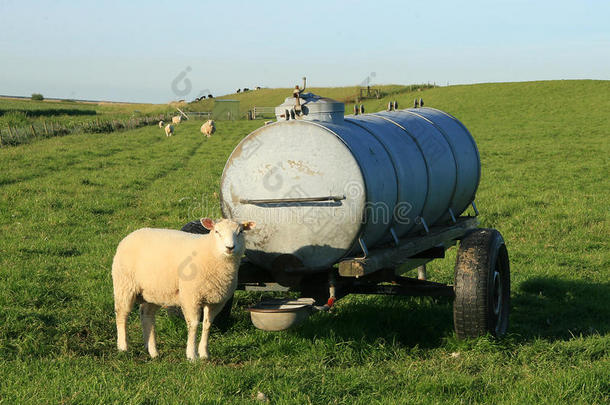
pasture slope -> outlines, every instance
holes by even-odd
[[[173,138],[164,137],[161,129],[153,127],[102,135],[86,134],[46,139],[0,151],[0,403],[253,403],[258,390],[266,394],[272,403],[385,403],[560,403],[601,404],[610,402],[610,262],[609,235],[610,81],[556,81],[454,86],[394,96],[404,107],[421,95],[428,105],[453,113],[468,127],[478,142],[484,168],[477,200],[483,226],[499,228],[507,241],[512,267],[512,310],[510,334],[500,341],[486,337],[460,342],[454,337],[450,301],[352,295],[338,302],[335,313],[318,314],[294,330],[276,333],[255,330],[243,308],[258,299],[258,294],[237,294],[231,323],[225,331],[213,330],[210,341],[211,361],[192,364],[185,361],[186,329],[182,321],[167,317],[163,310],[157,319],[160,358],[151,362],[144,350],[136,310],[129,320],[130,351],[120,355],[116,350],[110,266],[116,245],[129,231],[146,226],[177,228],[195,217],[220,215],[215,194],[224,162],[238,141],[262,123],[258,121],[218,122],[218,132],[209,140],[200,135],[197,122],[180,123]],[[451,283],[455,248],[447,258],[430,264],[431,279]],[[367,111],[383,107],[388,100],[367,101]]]
[[[244,118],[246,112],[255,106],[262,107],[274,107],[284,102],[285,98],[292,96],[293,89],[287,88],[261,88],[263,89],[224,95],[217,98],[220,99],[228,99],[240,101],[240,110]],[[354,86],[349,87],[335,87],[329,88],[307,87],[305,91],[344,102],[346,105],[346,111],[353,111],[353,104],[359,93],[360,87]],[[423,89],[433,86],[426,84],[408,86],[402,85],[387,85],[371,86],[371,88],[379,90],[387,98],[394,99],[396,95],[407,92],[411,88],[419,88]],[[186,108],[192,111],[208,111],[212,110],[214,99],[205,99],[198,102],[189,103]]]

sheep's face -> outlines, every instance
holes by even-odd
[[[240,223],[226,219],[222,219],[216,222],[208,218],[201,219],[201,223],[205,228],[209,230],[212,235],[217,246],[223,255],[241,257],[245,250],[245,242],[243,232],[254,228],[255,223],[251,221]]]

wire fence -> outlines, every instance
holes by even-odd
[[[133,117],[126,119],[96,119],[92,121],[59,123],[51,121],[39,121],[25,126],[15,127],[8,124],[4,127],[0,127],[0,147],[14,146],[30,142],[35,139],[42,138],[48,138],[77,133],[109,133],[124,130],[130,130],[150,125],[157,125],[160,120],[171,122],[171,115],[167,114],[161,114],[152,116]]]

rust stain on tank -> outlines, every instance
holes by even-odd
[[[275,167],[278,167],[268,163],[258,169],[258,171],[260,174],[265,175],[271,170]]]
[[[265,227],[256,227],[253,231],[251,235],[248,239],[248,242],[254,247],[261,250],[264,250],[272,235],[277,232],[277,228],[269,224],[265,224]]]
[[[291,166],[289,167],[294,168],[299,171],[307,174],[312,176],[315,175],[322,175],[322,173],[311,168],[302,162],[303,161],[288,160],[287,163]]]

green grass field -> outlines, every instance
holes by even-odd
[[[610,262],[609,235],[610,81],[558,81],[454,86],[389,96],[405,107],[411,105],[414,97],[423,97],[427,104],[452,113],[468,127],[478,144],[482,160],[482,178],[477,198],[482,226],[498,228],[505,237],[512,265],[512,308],[510,332],[505,339],[480,338],[461,342],[454,337],[451,302],[442,299],[351,296],[337,302],[335,312],[317,314],[293,330],[275,333],[255,330],[243,308],[259,299],[256,293],[237,293],[230,327],[225,331],[214,330],[210,339],[211,361],[192,364],[185,359],[186,326],[161,310],[157,322],[159,358],[151,361],[143,348],[139,321],[135,310],[129,323],[130,351],[117,354],[110,267],[116,245],[128,232],[144,226],[178,228],[193,218],[221,215],[215,196],[225,161],[237,142],[262,123],[258,121],[218,122],[218,132],[208,140],[200,135],[197,122],[180,123],[173,138],[165,138],[161,129],[153,127],[101,135],[86,134],[39,140],[31,144],[0,149],[0,338],[0,403],[253,403],[258,390],[266,394],[272,403],[550,403],[604,404],[610,402]],[[428,265],[432,281],[452,282],[455,253],[453,248],[447,258]],[[366,101],[368,112],[385,107],[387,99]]]
[[[114,119],[125,119],[147,115],[157,115],[177,111],[166,104],[137,104],[102,102],[96,103],[91,102],[59,101],[52,100],[38,101],[23,99],[0,98],[0,128],[4,131],[9,124],[13,128],[26,127],[30,125],[42,122],[69,125],[97,120]]]

